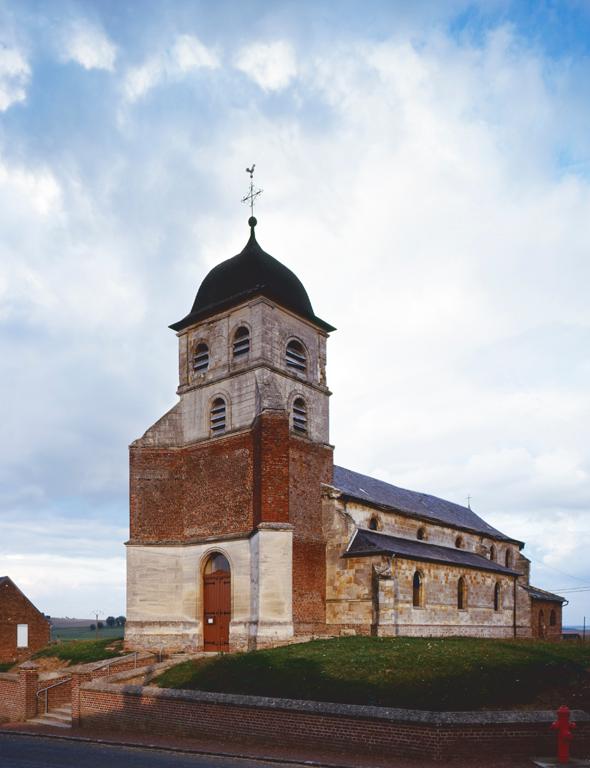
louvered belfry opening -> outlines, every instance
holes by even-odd
[[[307,434],[308,429],[307,418],[307,410],[305,401],[301,398],[296,398],[293,403],[292,414],[292,422],[293,430],[301,434]]]
[[[295,340],[291,340],[287,345],[286,350],[286,363],[287,367],[303,373],[305,373],[307,369],[307,362],[305,349],[299,341]]]
[[[220,397],[213,401],[210,414],[210,427],[212,435],[220,434],[226,430],[226,401]]]
[[[195,372],[205,372],[209,366],[209,349],[207,343],[199,343],[195,349],[193,361],[193,368]]]
[[[242,357],[248,354],[250,350],[250,332],[248,328],[244,326],[240,326],[236,331],[234,335],[233,346],[233,359]]]

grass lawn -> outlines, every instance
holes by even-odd
[[[158,686],[288,698],[434,710],[458,710],[524,707],[553,708],[565,703],[574,708],[590,708],[590,644],[451,638],[447,639],[347,637],[327,640],[320,640],[269,650],[219,656],[180,664],[161,675],[156,682]]]
[[[115,657],[123,655],[123,641],[106,638],[101,640],[73,640],[48,646],[34,654],[33,658],[53,657],[73,665],[92,662]]]

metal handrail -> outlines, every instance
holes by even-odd
[[[106,669],[107,672],[106,677],[108,678],[110,675],[110,670],[111,666],[121,662],[127,659],[131,656],[133,656],[134,665],[134,669],[137,668],[138,651],[136,651],[131,654],[127,654],[121,657],[116,657],[112,659],[106,660],[106,663],[96,668],[99,669]]]
[[[36,697],[39,698],[40,694],[45,693],[45,714],[49,713],[48,712],[48,690],[59,686],[71,681],[71,677],[64,679],[60,681],[37,691],[36,693]]]

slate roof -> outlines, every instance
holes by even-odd
[[[382,554],[401,557],[406,559],[442,563],[449,565],[476,569],[500,573],[508,575],[518,575],[518,572],[506,567],[483,556],[466,550],[431,544],[422,541],[397,537],[371,530],[357,529],[343,557],[356,557]]]
[[[333,486],[342,492],[343,496],[401,512],[409,515],[492,537],[499,540],[514,542],[523,547],[523,543],[507,536],[487,523],[470,509],[434,496],[401,488],[386,482],[334,465]]]
[[[315,315],[306,290],[297,276],[279,261],[262,250],[256,239],[254,229],[257,222],[255,218],[251,216],[249,223],[251,230],[250,238],[241,253],[215,266],[205,277],[198,290],[191,312],[181,320],[171,325],[171,329],[178,331],[196,322],[229,308],[258,295],[265,296],[329,332],[336,329]]]
[[[566,598],[530,585],[524,587],[530,595],[533,600],[554,601],[560,602],[562,603],[567,602]]]

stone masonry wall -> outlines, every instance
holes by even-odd
[[[514,620],[514,578],[491,572],[381,556],[350,558],[342,557],[357,525],[364,523],[366,527],[375,511],[370,508],[347,503],[330,489],[323,489],[323,519],[326,539],[327,587],[327,623],[338,633],[401,635],[511,637],[515,635]],[[401,536],[415,538],[417,522],[394,512],[380,512],[379,519],[381,526]],[[413,607],[413,576],[418,569],[423,575],[424,603],[419,607]],[[464,576],[467,587],[467,607],[463,610],[458,609],[457,594],[459,576]],[[494,610],[494,586],[500,584],[500,610]],[[435,524],[429,526],[431,541],[439,538]],[[475,547],[475,540],[465,543]],[[444,529],[441,536],[447,535]]]

